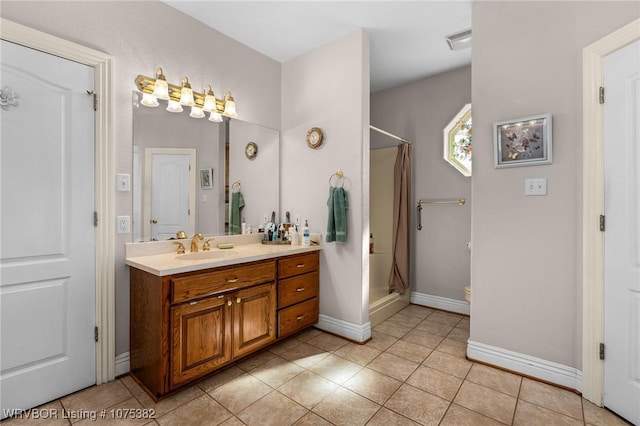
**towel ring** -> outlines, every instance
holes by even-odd
[[[342,187],[344,184],[344,175],[342,171],[340,170],[338,170],[338,171],[331,175],[329,179],[329,183],[331,184],[333,178],[336,177],[337,177],[336,185],[338,182],[342,182]]]
[[[239,190],[241,185],[240,179],[232,184],[232,191]]]

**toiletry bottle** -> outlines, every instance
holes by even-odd
[[[246,234],[246,218],[243,217],[243,220],[241,226],[241,231],[242,235]]]
[[[305,246],[310,246],[310,232],[308,224],[308,220],[305,220],[305,224],[303,228],[302,234],[302,245]]]

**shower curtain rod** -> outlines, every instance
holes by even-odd
[[[378,132],[386,135],[390,137],[405,143],[412,143],[398,136],[379,128],[372,125],[370,125],[370,129],[374,130]]]

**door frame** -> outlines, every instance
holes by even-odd
[[[604,362],[599,359],[599,344],[604,342],[604,269],[604,235],[599,229],[599,218],[604,212],[604,131],[603,108],[599,101],[599,89],[604,83],[604,61],[606,56],[640,39],[640,19],[637,19],[583,49],[583,233],[582,276],[583,302],[582,357],[583,380],[582,387],[583,397],[599,406],[603,406],[604,388]]]
[[[89,66],[94,68],[94,88],[97,98],[97,110],[95,116],[95,162],[94,166],[95,184],[95,209],[99,218],[96,228],[95,252],[96,262],[95,278],[96,292],[96,325],[100,332],[100,337],[96,344],[96,385],[115,379],[115,219],[115,183],[112,98],[113,82],[113,56],[51,35],[0,17],[0,38],[12,42]]]

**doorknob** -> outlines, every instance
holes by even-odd
[[[151,222],[153,224],[157,224],[158,222],[158,220],[156,219],[152,219]]]

